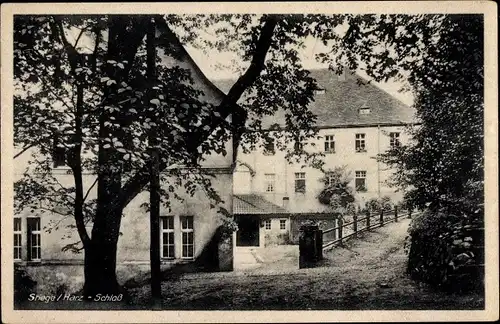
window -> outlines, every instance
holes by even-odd
[[[271,230],[271,219],[266,219],[264,222],[265,231],[266,230]]]
[[[58,146],[59,144],[59,137],[55,136],[53,140],[53,153],[52,151],[53,167],[56,168],[61,166],[65,166],[65,148],[63,147]]]
[[[283,197],[283,202],[282,204],[284,208],[287,208],[289,203],[289,197]]]
[[[314,94],[325,94],[325,89],[319,88],[314,90]]]
[[[366,152],[365,139],[365,134],[363,133],[359,133],[355,135],[355,148],[356,152]]]
[[[299,173],[295,173],[295,192],[301,193],[305,193],[306,189],[305,176],[305,172],[297,172]]]
[[[399,147],[400,145],[400,133],[398,132],[392,132],[389,134],[390,140],[390,147],[392,148]]]
[[[161,236],[160,240],[161,248],[161,254],[162,258],[174,259],[175,255],[174,232],[174,216],[162,216],[161,219]]]
[[[366,171],[355,171],[355,185],[356,191],[365,191],[367,190],[366,185]]]
[[[266,187],[265,191],[268,192],[274,192],[275,190],[275,174],[273,173],[266,173],[265,176],[265,187]]]
[[[275,144],[273,139],[271,138],[266,138],[265,141],[264,145],[264,149],[263,154],[266,155],[274,155],[275,153]]]
[[[326,153],[334,153],[335,151],[335,146],[334,135],[326,135],[325,138],[324,149]]]
[[[281,219],[280,222],[280,230],[286,230],[286,221],[285,219]]]
[[[22,226],[22,222],[20,217],[15,217],[14,220],[14,254],[13,256],[14,260],[21,260],[22,256],[22,234],[21,230]]]
[[[193,220],[193,216],[181,216],[181,223],[182,245],[182,258],[190,259],[194,257],[194,235]]]
[[[39,261],[41,258],[41,238],[40,221],[40,217],[28,217],[27,220],[28,245],[28,260],[33,261]]]
[[[359,114],[362,115],[366,115],[370,114],[371,111],[370,108],[366,108],[364,107],[359,109]]]

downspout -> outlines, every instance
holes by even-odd
[[[256,174],[257,167],[256,163],[257,157],[258,152],[257,154],[252,154],[253,166],[252,164],[253,170],[256,172],[252,175],[251,173],[250,182],[250,193],[256,193],[256,191],[254,191],[254,178]]]
[[[284,192],[286,197],[288,197],[288,166],[287,168],[288,163],[285,157],[284,160],[284,176],[285,192]]]

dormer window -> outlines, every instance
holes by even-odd
[[[367,107],[364,107],[359,109],[359,114],[362,115],[366,115],[370,114],[371,110],[371,109]]]

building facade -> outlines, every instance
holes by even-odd
[[[414,110],[354,73],[346,71],[339,76],[328,69],[310,71],[312,76],[316,79],[318,88],[309,109],[317,115],[318,136],[300,145],[306,152],[324,153],[325,170],[332,170],[337,167],[344,167],[356,196],[355,204],[361,209],[369,199],[388,196],[395,204],[402,199],[402,192],[390,186],[387,182],[393,171],[386,165],[376,159],[377,155],[385,152],[392,147],[407,143],[410,139],[407,126],[415,124]],[[250,153],[238,152],[239,163],[234,175],[234,195],[242,194],[258,196],[275,205],[285,209],[291,216],[286,220],[280,215],[273,216],[269,211],[265,217],[275,219],[270,222],[261,216],[261,228],[273,230],[274,221],[291,238],[297,238],[291,228],[297,228],[300,220],[309,219],[322,220],[326,227],[333,227],[335,223],[327,206],[319,202],[318,195],[325,187],[325,173],[310,166],[297,163],[289,163],[285,158],[286,152],[278,149],[272,140],[260,143],[255,150]],[[263,120],[263,125],[285,125],[279,114]],[[287,148],[292,150],[297,143],[289,143]],[[282,242],[274,236],[268,242]],[[287,221],[295,224],[282,225]],[[285,233],[279,231],[282,237]]]

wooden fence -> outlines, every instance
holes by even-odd
[[[356,237],[357,235],[392,222],[397,222],[401,219],[408,217],[408,219],[412,217],[412,211],[401,211],[396,207],[392,210],[387,210],[376,213],[372,213],[368,212],[364,215],[353,215],[353,220],[345,223],[344,224],[342,218],[338,219],[338,224],[334,227],[326,229],[322,231],[323,237],[323,250],[331,248],[337,244],[341,244],[352,237]],[[331,240],[328,240],[329,236]]]

